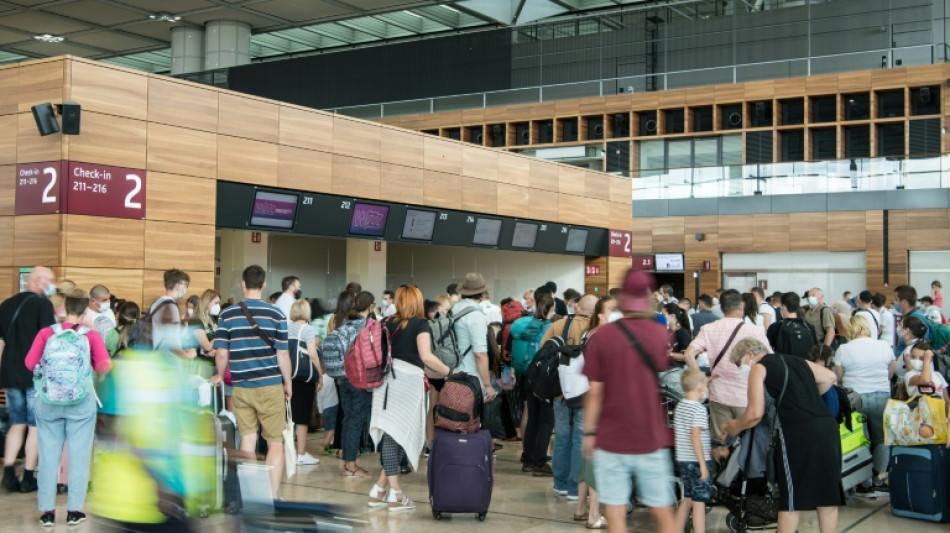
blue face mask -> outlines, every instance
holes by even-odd
[[[899,303],[895,302],[891,305],[897,314],[902,314],[902,311],[900,307]]]
[[[57,289],[56,285],[51,283],[47,287],[44,291],[45,296],[48,298],[55,294],[57,290]]]

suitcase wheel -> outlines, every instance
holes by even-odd
[[[437,520],[441,520],[442,518],[442,513],[433,509],[432,511],[433,517]]]
[[[480,512],[482,513],[478,513],[477,518],[478,516],[478,520],[484,522],[486,518],[487,514],[486,512]]]

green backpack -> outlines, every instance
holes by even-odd
[[[515,321],[511,326],[510,335],[512,342],[511,356],[512,366],[518,376],[526,375],[529,367],[539,347],[542,337],[550,325],[550,321],[531,317],[524,317]]]
[[[921,320],[928,329],[929,341],[933,349],[935,357],[935,366],[937,371],[943,373],[950,371],[950,357],[948,357],[948,351],[950,351],[950,327],[941,323],[934,322],[922,316]]]

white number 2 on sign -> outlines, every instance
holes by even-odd
[[[56,184],[57,180],[57,173],[54,167],[47,167],[43,169],[43,174],[50,176],[50,181],[43,192],[42,199],[42,203],[56,203],[57,199],[55,195],[51,196],[50,193]]]
[[[134,174],[126,174],[126,181],[132,181],[134,184],[133,188],[125,198],[125,207],[132,209],[142,209],[141,201],[132,201],[141,191],[142,187],[142,181],[140,177]]]

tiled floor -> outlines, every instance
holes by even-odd
[[[449,528],[454,532],[477,531],[489,526],[493,533],[514,532],[577,532],[586,530],[572,519],[575,504],[552,493],[552,478],[538,478],[522,473],[517,459],[520,453],[520,443],[506,443],[506,448],[497,454],[493,499],[486,523],[477,522],[475,515],[457,515],[441,522],[434,521],[426,500],[425,459],[420,462],[420,472],[404,476],[403,481],[407,494],[417,502],[417,509],[408,513],[391,514],[384,510],[372,511],[365,506],[366,496],[378,472],[378,458],[375,454],[361,457],[359,464],[373,472],[373,477],[361,479],[342,478],[342,462],[334,458],[321,457],[321,465],[300,468],[297,475],[282,486],[282,495],[285,499],[332,502],[350,506],[359,517],[366,522],[365,530],[377,532],[444,532]],[[927,532],[950,531],[948,526],[896,518],[890,512],[887,499],[851,498],[839,514],[839,532],[894,533],[904,531]],[[0,533],[43,531],[38,522],[35,493],[25,495],[0,493]],[[239,530],[234,517],[215,516],[208,519],[197,521],[198,531],[221,532]],[[646,510],[638,509],[628,518],[628,529],[635,532],[653,531],[653,523]],[[714,508],[707,518],[707,530],[713,532],[727,532],[724,508]],[[96,524],[92,522],[73,528],[65,527],[64,496],[60,500],[59,524],[55,530],[76,533],[96,532]],[[814,513],[805,513],[799,530],[803,533],[818,531]],[[315,448],[319,434],[310,435]]]

